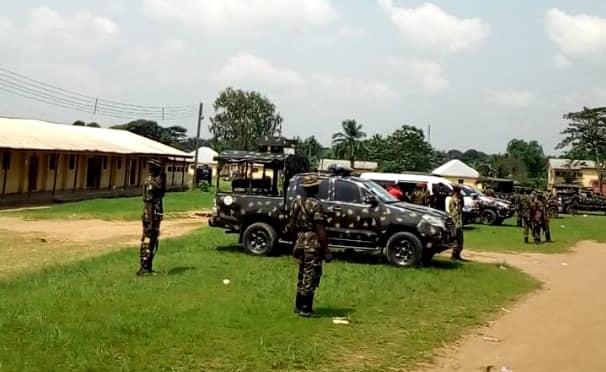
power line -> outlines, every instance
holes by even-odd
[[[30,78],[0,67],[0,90],[39,102],[86,113],[96,115],[130,119],[140,117],[159,120],[170,120],[191,118],[197,116],[197,106],[193,105],[185,106],[145,106],[119,102],[95,97],[68,90]]]

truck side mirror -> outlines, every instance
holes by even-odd
[[[365,195],[363,199],[364,204],[369,204],[374,207],[375,205],[376,207],[379,203],[377,198],[373,195]]]

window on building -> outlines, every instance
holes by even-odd
[[[3,152],[2,155],[2,170],[8,170],[10,169],[11,159],[11,153],[9,152]]]
[[[75,156],[76,155],[72,154],[70,155],[69,156],[69,163],[68,167],[70,171],[71,170],[75,169]]]
[[[57,167],[57,154],[51,154],[49,158],[49,169],[51,170],[55,170]]]
[[[102,167],[105,171],[106,168],[107,170],[108,158],[107,156],[103,156],[102,159]]]
[[[116,166],[118,170],[120,170],[122,166],[122,157],[118,157],[117,160],[117,164]]]
[[[337,201],[349,203],[361,203],[361,197],[359,188],[356,184],[349,182],[340,180],[336,182],[335,195],[335,200]]]

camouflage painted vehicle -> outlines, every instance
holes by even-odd
[[[454,222],[443,212],[428,208],[400,202],[394,198],[379,185],[371,181],[345,175],[318,174],[322,182],[319,195],[327,221],[326,229],[331,249],[352,250],[384,254],[390,263],[398,267],[412,267],[430,263],[434,255],[451,247],[455,235]],[[251,255],[269,255],[280,243],[292,245],[294,239],[286,233],[287,214],[292,201],[303,193],[301,185],[305,172],[285,177],[284,193],[256,193],[251,189],[247,192],[218,192],[215,197],[212,217],[209,223],[211,227],[224,228],[226,232],[238,234],[240,243]],[[228,154],[221,154],[218,158],[219,162],[227,163],[237,161]],[[283,155],[278,155],[277,163],[286,161]],[[251,162],[259,164],[259,159],[253,158]],[[286,165],[284,170],[289,173]]]
[[[500,225],[507,219],[512,218],[515,212],[512,202],[504,199],[487,196],[476,188],[466,185],[460,185],[465,194],[474,198],[480,210],[480,221],[485,224],[492,225]]]
[[[554,186],[557,198],[561,203],[561,211],[565,213],[574,215],[581,211],[593,211],[606,212],[606,197],[588,190],[583,189],[582,186],[573,184],[560,184]]]

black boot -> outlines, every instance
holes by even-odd
[[[299,313],[302,307],[302,302],[303,296],[297,292],[296,297],[295,304],[294,313]]]
[[[529,243],[529,238],[528,237],[524,237],[524,243],[527,244]]]
[[[546,240],[547,242],[551,242],[551,238],[550,233],[546,233]]]
[[[312,314],[311,309],[311,303],[313,300],[313,295],[303,295],[305,296],[301,296],[301,304],[297,312],[298,315],[302,317],[311,317]]]

